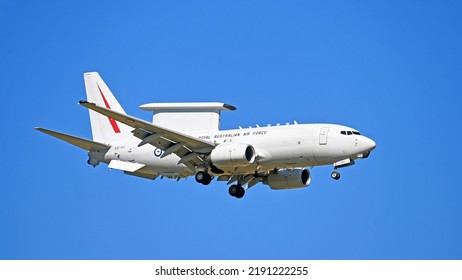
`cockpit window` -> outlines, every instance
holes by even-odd
[[[341,131],[340,133],[343,135],[362,135],[357,131]]]

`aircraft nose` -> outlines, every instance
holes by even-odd
[[[371,151],[376,148],[376,143],[371,139],[366,137],[364,137],[362,145],[365,150],[367,151]]]

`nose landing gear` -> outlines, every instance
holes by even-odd
[[[335,180],[339,180],[341,176],[339,172],[337,170],[338,168],[342,168],[354,165],[355,163],[355,161],[349,158],[342,160],[334,163],[334,170],[331,174],[331,178]]]
[[[334,170],[331,174],[331,178],[335,180],[339,180],[341,176],[341,175],[338,171]]]

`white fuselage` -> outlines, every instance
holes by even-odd
[[[332,124],[294,124],[288,125],[261,127],[230,130],[198,132],[191,132],[187,134],[215,144],[235,143],[241,143],[252,145],[257,155],[255,162],[247,166],[228,169],[223,169],[225,175],[248,174],[256,171],[261,172],[284,168],[296,168],[310,166],[328,165],[347,159],[353,160],[364,157],[375,147],[375,143],[370,139],[361,135],[354,129],[344,126]],[[180,158],[173,154],[161,158],[163,151],[150,145],[138,146],[140,139],[133,138],[133,142],[118,145],[114,144],[109,151],[104,154],[95,155],[102,161],[108,163],[112,160],[117,160],[144,164],[149,169],[160,175],[182,177],[193,175],[192,171],[183,164],[178,164]]]
[[[109,168],[120,170],[129,175],[154,180],[158,177],[176,179],[194,176],[196,181],[203,185],[209,185],[216,176],[218,181],[227,181],[229,186],[228,193],[235,198],[242,198],[247,190],[260,182],[276,190],[303,188],[308,186],[311,181],[310,171],[306,167],[333,164],[334,170],[331,174],[332,179],[339,180],[340,174],[336,169],[353,165],[356,159],[367,158],[376,145],[374,141],[360,134],[357,130],[344,126],[332,124],[292,124],[229,130],[219,130],[221,111],[233,111],[237,108],[226,103],[212,102],[162,103],[152,103],[141,105],[141,109],[151,111],[153,115],[152,123],[126,114],[124,110],[98,72],[89,72],[84,74],[85,87],[88,100],[79,101],[80,105],[90,110],[90,120],[93,140],[87,139],[39,127],[37,130],[88,151],[88,164],[95,167],[101,162],[107,163]]]

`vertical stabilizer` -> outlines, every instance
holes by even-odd
[[[90,110],[89,110],[93,139],[93,140],[98,142],[111,144],[119,142],[123,142],[134,138],[131,132],[131,128],[112,119]],[[102,78],[97,72],[91,72],[87,73],[84,73],[84,77],[87,100],[98,105],[121,113],[126,114],[124,110]]]

